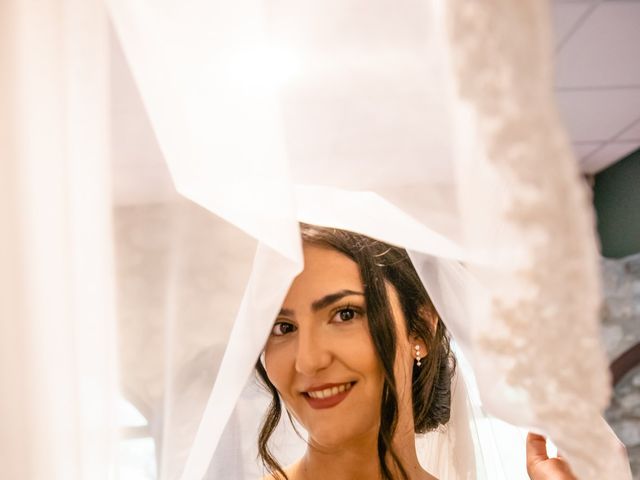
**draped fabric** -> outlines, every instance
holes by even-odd
[[[461,367],[454,383],[452,420],[446,428],[415,439],[424,466],[441,479],[524,478],[522,427],[549,435],[566,456],[580,479],[631,478],[623,450],[600,415],[610,395],[606,363],[598,339],[599,286],[593,216],[553,102],[548,4],[538,1],[416,0],[402,4],[380,1],[106,1],[49,0],[43,3],[10,1],[3,6],[2,108],[2,220],[1,329],[3,394],[0,413],[9,420],[0,440],[3,468],[11,478],[102,478],[117,468],[113,399],[124,395],[146,416],[160,479],[257,478],[263,473],[255,458],[257,427],[268,400],[254,383],[252,370],[291,281],[303,267],[298,222],[348,229],[405,247],[455,342]],[[161,153],[145,149],[140,155],[162,155],[178,194],[157,205],[112,208],[108,150],[125,130],[114,118],[120,78],[107,71],[107,55],[118,56],[121,48],[144,108],[131,124],[149,122]],[[274,449],[283,465],[298,458],[305,445],[284,423],[274,439]],[[114,28],[114,41],[109,43],[107,11]]]
[[[40,2],[8,0],[0,5],[0,235],[0,419],[0,477],[13,479],[46,478],[57,479],[104,478],[112,461],[115,432],[113,409],[117,385],[113,259],[108,137],[107,14],[99,1],[52,1]]]

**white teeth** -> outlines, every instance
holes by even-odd
[[[307,392],[308,395],[312,398],[320,399],[324,399],[338,394],[350,389],[352,385],[351,383],[346,383],[348,384],[343,384],[339,386],[336,386],[322,390],[317,391]]]

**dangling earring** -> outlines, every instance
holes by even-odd
[[[416,364],[419,368],[421,365],[421,359],[420,348],[422,348],[418,345],[415,345],[415,350]]]

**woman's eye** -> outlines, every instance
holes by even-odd
[[[276,322],[273,327],[271,333],[274,336],[281,336],[286,335],[295,331],[296,329],[295,325],[287,322]]]
[[[347,308],[343,308],[337,311],[335,317],[335,318],[341,322],[345,322],[350,321],[354,319],[358,313],[355,309],[348,307]]]

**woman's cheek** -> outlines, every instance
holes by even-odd
[[[291,377],[289,370],[293,367],[295,360],[290,358],[286,345],[272,345],[266,347],[264,357],[265,365],[265,369],[271,382],[281,394],[287,391],[286,385],[287,379]]]

